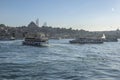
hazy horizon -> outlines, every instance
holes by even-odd
[[[118,28],[120,28],[120,22],[119,24],[120,17],[119,12],[120,14],[120,4],[119,6],[120,1],[118,0],[75,0],[53,0],[18,0],[20,1],[12,0],[1,0],[0,3],[0,11],[1,9],[0,18],[0,24],[4,24],[10,26],[18,26],[27,25],[30,23],[28,22],[35,21],[38,17],[39,19],[40,26],[42,26],[44,22],[47,22],[48,26],[59,27],[71,28],[76,29],[82,29],[92,31],[96,31],[115,30]]]

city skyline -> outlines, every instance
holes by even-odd
[[[48,26],[59,27],[71,28],[76,29],[83,29],[91,31],[95,31],[110,30],[115,30],[118,28],[120,28],[120,24],[119,19],[120,21],[120,14],[119,16],[120,11],[120,7],[119,5],[120,1],[118,0],[75,0],[77,1],[73,0],[18,0],[20,1],[12,0],[1,0],[0,3],[0,11],[1,9],[0,18],[0,24],[5,24],[9,26],[18,26],[27,25],[30,23],[28,22],[35,21],[38,17],[39,19],[39,25],[42,26],[44,22],[48,22]]]

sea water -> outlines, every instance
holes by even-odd
[[[8,41],[0,41],[0,80],[119,80],[120,78],[120,42],[106,42],[102,44],[69,44],[69,40],[67,39],[62,39],[60,40],[49,40],[49,45],[46,47],[42,47],[26,46],[22,45],[22,40]]]

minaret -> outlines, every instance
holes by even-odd
[[[37,17],[36,21],[36,25],[39,26],[39,19]]]

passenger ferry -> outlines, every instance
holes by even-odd
[[[41,37],[36,36],[38,37],[25,37],[24,42],[23,40],[23,45],[38,46],[48,46],[48,38],[44,37],[39,36]]]
[[[111,38],[106,38],[105,34],[102,34],[104,35],[100,38],[78,38],[74,40],[69,41],[70,43],[74,43],[85,44],[91,43],[92,44],[98,44],[106,42],[117,42],[119,40],[117,38],[109,37]]]

